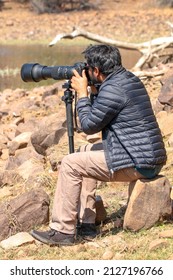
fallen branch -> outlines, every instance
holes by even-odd
[[[146,70],[140,71],[133,71],[134,74],[142,79],[151,78],[158,76],[161,76],[165,74],[168,70],[166,67],[165,69],[159,70],[157,69],[153,71]]]
[[[89,32],[79,28],[74,28],[74,30],[70,33],[66,33],[58,34],[49,44],[49,46],[52,46],[62,39],[73,39],[80,36],[84,37],[90,40],[92,40],[96,42],[110,44],[115,45],[120,48],[125,49],[132,50],[136,50],[140,52],[141,53],[141,57],[136,64],[133,69],[134,71],[141,70],[144,65],[152,60],[160,50],[173,46],[173,36],[169,37],[161,37],[153,39],[153,40],[141,43],[129,43],[107,38],[103,36]]]
[[[103,36],[100,36],[100,35],[85,31],[85,30],[77,28],[73,28],[75,29],[70,33],[66,33],[58,34],[49,44],[50,47],[54,45],[59,41],[62,39],[73,39],[77,37],[84,37],[90,40],[101,43],[105,43],[115,45],[118,47],[120,47],[126,49],[134,49],[139,50],[138,45],[139,44],[128,43],[115,40],[107,38]]]
[[[140,71],[134,71],[132,70],[133,73],[141,79],[145,79],[152,78],[160,76],[163,76],[169,69],[173,69],[173,63],[169,63],[165,65],[161,64],[157,67],[152,68],[151,70],[149,69],[144,70]]]
[[[154,39],[153,40],[141,43],[131,43],[110,39],[106,37],[86,31],[80,28],[74,28],[74,30],[70,33],[62,33],[57,35],[49,44],[49,46],[52,46],[62,39],[73,39],[81,36],[93,41],[102,43],[106,43],[111,44],[124,49],[137,50],[143,53],[146,48],[160,45],[161,44],[166,44],[164,43],[172,44],[173,42],[173,37],[162,37]]]

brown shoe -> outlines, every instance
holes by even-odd
[[[53,229],[51,229],[48,231],[42,232],[34,230],[30,233],[34,238],[42,242],[43,243],[51,245],[62,246],[66,246],[73,245],[74,241],[74,235],[72,234],[67,234],[60,232],[57,231]]]

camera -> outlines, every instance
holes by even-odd
[[[24,82],[38,82],[42,80],[46,80],[50,78],[54,79],[55,80],[68,80],[72,78],[74,68],[80,75],[82,74],[82,70],[85,70],[88,81],[89,83],[90,81],[88,73],[88,68],[85,62],[79,62],[77,63],[76,63],[72,66],[45,66],[41,65],[38,63],[27,63],[22,66],[21,71],[21,77]]]

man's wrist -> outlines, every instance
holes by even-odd
[[[79,94],[78,93],[78,98],[81,98],[88,97],[88,93],[87,92],[83,92]]]

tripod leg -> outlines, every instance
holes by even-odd
[[[64,96],[62,98],[66,105],[66,111],[67,125],[67,129],[69,140],[69,152],[72,153],[74,152],[74,130],[73,113],[72,105],[73,99],[73,94],[71,90],[70,89],[70,82],[68,81],[69,82],[65,83],[63,87],[67,88],[64,93]]]

